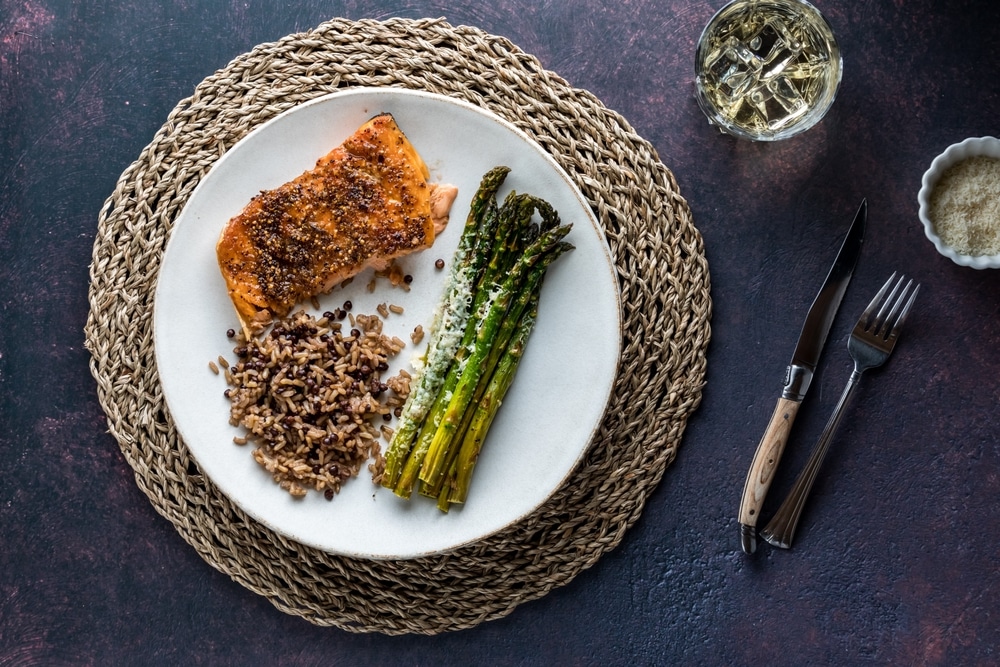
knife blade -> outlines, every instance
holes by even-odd
[[[834,263],[807,314],[790,362],[786,370],[783,390],[763,436],[758,445],[745,483],[738,515],[742,550],[751,555],[756,549],[756,525],[761,507],[771,484],[801,402],[807,393],[830,329],[851,278],[862,247],[867,217],[867,201],[863,200],[845,237]]]

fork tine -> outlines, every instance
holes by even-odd
[[[905,279],[905,276],[901,276],[899,281],[887,299],[879,314],[878,327],[875,335],[885,340],[888,338],[889,331],[893,325],[900,308],[907,296],[910,288],[914,282],[910,279],[900,293],[896,296],[897,291]],[[888,308],[888,310],[883,319],[882,315]]]
[[[888,335],[888,340],[893,340],[898,336],[902,326],[905,321],[908,314],[920,288],[920,284],[918,282],[905,305],[900,312],[891,330]],[[906,288],[909,289],[909,283]],[[899,300],[902,301],[902,295]]]
[[[887,321],[891,316],[890,309],[895,302],[896,296],[899,289],[906,277],[901,275],[896,283],[882,304],[877,315],[873,321],[870,328],[873,333],[880,335],[885,332],[885,325]]]
[[[868,329],[872,321],[872,316],[882,299],[882,298],[896,277],[896,272],[893,273],[888,280],[878,292],[866,308],[859,319],[859,325],[864,329]]]

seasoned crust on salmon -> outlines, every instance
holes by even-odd
[[[339,146],[318,160],[315,167],[276,189],[259,192],[240,213],[228,222],[216,246],[218,261],[231,298],[243,323],[252,320],[262,309],[279,318],[287,314],[297,303],[328,290],[369,267],[384,268],[394,259],[431,246],[448,213],[457,191],[453,186],[428,183],[428,168],[390,114],[381,114],[368,121]]]

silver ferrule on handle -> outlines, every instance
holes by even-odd
[[[786,373],[784,389],[781,396],[787,400],[798,402],[803,400],[810,386],[813,376],[813,370],[805,366],[797,364],[791,364],[786,368]]]

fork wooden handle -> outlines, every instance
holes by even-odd
[[[739,510],[739,519],[741,534],[741,546],[746,553],[753,553],[756,548],[756,524],[767,493],[774,477],[774,473],[782,455],[793,423],[801,403],[784,398],[780,398],[762,439],[759,443],[746,479]]]

